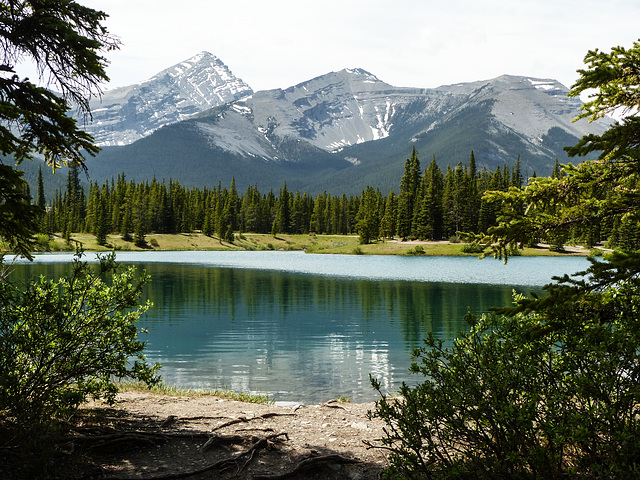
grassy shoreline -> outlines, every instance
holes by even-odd
[[[401,241],[397,239],[382,241],[366,245],[360,244],[358,235],[290,235],[282,234],[276,235],[247,233],[236,236],[235,242],[231,243],[198,233],[182,233],[180,234],[150,234],[146,236],[146,245],[142,247],[138,246],[132,241],[125,241],[118,235],[108,236],[106,246],[99,246],[95,237],[88,234],[72,234],[69,243],[59,235],[54,235],[47,240],[45,236],[40,235],[38,251],[75,251],[77,244],[87,251],[192,251],[196,250],[205,251],[304,251],[308,253],[325,254],[394,255],[447,256],[477,256],[477,253],[463,253],[463,243],[452,243],[448,241]],[[523,256],[576,256],[598,255],[601,251],[578,247],[566,247],[564,252],[557,252],[541,247],[526,247],[518,253]]]
[[[195,389],[177,386],[177,385],[161,383],[155,386],[149,387],[141,382],[123,380],[116,383],[119,392],[136,392],[151,393],[160,396],[177,396],[186,397],[209,396],[249,403],[270,404],[274,403],[267,394],[238,392],[228,389]]]

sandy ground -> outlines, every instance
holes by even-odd
[[[90,404],[66,447],[81,450],[86,461],[67,478],[86,479],[172,479],[176,478],[205,479],[344,479],[359,480],[380,478],[382,470],[387,463],[384,451],[367,447],[366,441],[374,442],[382,436],[382,422],[368,419],[367,413],[375,404],[355,404],[333,401],[317,405],[291,406],[246,403],[209,396],[170,396],[139,392],[127,392],[119,395],[117,405]]]

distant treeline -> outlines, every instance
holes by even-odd
[[[507,165],[488,172],[485,168],[478,172],[473,152],[465,166],[461,161],[454,169],[449,165],[443,174],[433,158],[423,173],[415,148],[406,163],[397,194],[392,190],[386,197],[377,189],[368,186],[359,196],[338,196],[325,193],[313,197],[309,194],[288,191],[286,182],[277,194],[272,190],[265,194],[260,192],[257,186],[249,186],[242,196],[237,192],[234,179],[228,188],[219,184],[214,188],[185,188],[174,180],[137,183],[121,174],[101,185],[92,181],[86,194],[80,183],[78,167],[69,168],[65,191],[58,190],[48,206],[42,191],[42,178],[39,174],[37,203],[43,206],[42,233],[62,232],[67,238],[71,232],[84,232],[94,234],[100,243],[105,243],[107,235],[114,233],[143,244],[148,233],[184,233],[196,231],[228,241],[233,241],[235,232],[248,232],[274,234],[358,234],[364,244],[383,238],[399,237],[403,239],[440,240],[454,236],[460,231],[481,233],[496,223],[496,208],[482,200],[485,190],[507,190],[510,186],[521,187],[524,181],[520,171],[519,157],[511,168]]]

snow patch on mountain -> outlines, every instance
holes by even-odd
[[[496,97],[492,113],[501,122],[516,131],[533,139],[542,138],[553,127],[561,127],[570,134],[580,137],[594,131],[594,126],[584,122],[573,122],[580,110],[582,103],[578,98],[568,97],[569,89],[557,81],[549,79],[535,79],[505,75],[494,80],[493,87],[485,93]]]
[[[248,96],[253,93],[250,87],[234,75],[220,59],[207,52],[203,52],[189,59],[162,71],[147,81],[129,86],[106,91],[100,99],[94,99],[91,103],[92,113],[92,121],[84,128],[93,135],[98,145],[126,145],[148,135],[161,127],[184,120],[204,111]]]
[[[212,156],[199,160],[209,163],[230,158],[219,153],[225,152],[239,158],[259,159],[267,163],[305,163],[304,169],[311,163],[329,161],[330,168],[350,168],[352,164],[364,168],[378,157],[391,159],[398,149],[418,144],[419,148],[439,150],[438,154],[446,154],[451,147],[466,148],[465,128],[474,128],[470,136],[485,144],[483,156],[485,162],[499,164],[504,158],[516,156],[504,149],[515,149],[501,140],[517,138],[519,153],[531,153],[530,158],[552,159],[557,156],[558,145],[543,145],[550,128],[559,128],[576,137],[603,131],[606,126],[572,121],[580,112],[581,100],[567,97],[569,90],[555,80],[505,75],[489,80],[443,86],[433,89],[393,87],[365,70],[352,68],[326,74],[288,88],[254,92],[231,72],[216,56],[203,52],[158,74],[146,82],[106,92],[101,103],[93,105],[94,118],[89,130],[101,145],[125,145],[154,132],[166,125],[188,119],[183,128],[196,130],[201,140],[211,148]],[[379,141],[381,146],[366,150],[366,156],[352,146]],[[161,140],[158,151],[162,151],[162,130],[152,136]],[[540,172],[549,165],[540,164]],[[178,134],[172,141],[180,142]],[[189,144],[182,147],[188,153]]]

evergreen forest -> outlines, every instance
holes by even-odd
[[[521,188],[525,182],[521,174],[519,157],[511,167],[507,163],[491,172],[484,168],[478,171],[472,150],[466,164],[459,162],[455,169],[449,165],[444,173],[438,166],[434,157],[423,170],[415,147],[405,164],[397,195],[393,189],[385,196],[379,189],[369,186],[358,196],[334,195],[325,192],[314,197],[306,193],[289,191],[285,182],[278,192],[261,193],[257,185],[248,187],[242,195],[237,191],[234,180],[227,188],[219,184],[211,188],[186,188],[174,180],[137,183],[121,174],[101,184],[92,181],[86,193],[80,182],[81,169],[76,166],[69,167],[65,191],[58,190],[51,201],[45,200],[40,175],[36,200],[42,211],[40,226],[41,233],[50,234],[61,232],[67,239],[73,231],[94,234],[100,244],[105,244],[108,235],[119,235],[142,246],[146,243],[145,236],[151,233],[172,234],[198,231],[231,243],[236,233],[247,232],[269,234],[359,234],[362,244],[390,238],[429,240],[457,240],[459,232],[485,234],[490,227],[497,225],[499,206],[483,195],[488,191],[508,191],[511,187]],[[616,225],[585,238],[540,239],[561,247],[564,242],[575,241],[592,245],[600,241],[611,240],[618,244],[623,229]],[[550,178],[559,178],[562,174],[557,162]]]

